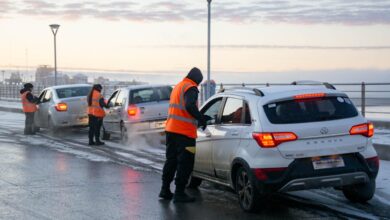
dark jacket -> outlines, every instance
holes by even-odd
[[[37,97],[33,95],[29,89],[24,88],[20,90],[20,94],[22,94],[26,92],[26,91],[30,91],[30,94],[29,92],[26,96],[26,98],[29,102],[37,104],[38,103],[38,99]]]
[[[188,89],[184,95],[185,102],[185,106],[188,113],[198,121],[200,125],[204,125],[205,124],[205,120],[201,113],[200,113],[197,105],[199,90],[195,87],[191,87],[193,88]],[[190,79],[199,85],[202,82],[203,78],[202,74],[200,70],[196,68],[194,68],[187,74],[186,78]]]

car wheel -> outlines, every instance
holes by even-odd
[[[126,143],[128,140],[128,135],[127,128],[122,124],[124,123],[121,123],[120,134],[121,134],[121,138],[122,142]]]
[[[187,188],[193,189],[197,189],[201,184],[202,183],[202,179],[195,177],[191,175],[187,184]]]
[[[255,187],[255,185],[248,171],[248,170],[243,167],[242,167],[237,171],[236,178],[236,192],[238,196],[239,203],[242,209],[247,212],[254,212],[258,210],[260,202],[260,195],[257,191]]]
[[[368,182],[354,185],[347,186],[343,187],[342,191],[344,195],[349,201],[357,203],[364,203],[370,200],[374,196],[375,192],[376,184],[375,179],[371,179]]]

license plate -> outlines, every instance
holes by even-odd
[[[165,126],[165,122],[155,122],[151,124],[151,128],[164,128]]]
[[[316,158],[312,158],[313,168],[316,170],[333,168],[344,167],[345,165],[343,159],[343,158],[338,155],[334,155],[336,156],[320,157]]]

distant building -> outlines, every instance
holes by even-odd
[[[47,65],[42,65],[38,67],[35,74],[35,83],[39,85],[42,85],[47,86],[52,85],[51,83],[52,81],[54,85],[54,79],[53,81],[54,75],[54,68],[51,67]]]
[[[6,79],[6,81],[10,84],[21,84],[22,82],[22,78],[19,72],[15,72],[11,73],[11,74],[9,79]]]
[[[94,84],[100,84],[104,85],[109,83],[110,80],[107,78],[105,78],[101,76],[97,77],[99,78],[94,79]]]
[[[83,74],[77,74],[73,76],[71,80],[72,84],[87,84],[88,82],[88,76],[87,76]]]

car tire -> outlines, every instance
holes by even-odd
[[[345,197],[350,201],[356,203],[365,203],[370,200],[374,196],[376,187],[376,184],[375,179],[370,179],[368,182],[354,185],[351,185],[343,187],[342,191]]]
[[[256,189],[253,179],[251,175],[247,169],[243,167],[239,168],[236,174],[236,191],[238,198],[238,199],[240,206],[244,211],[249,212],[255,212],[259,210],[260,204],[260,194]]]
[[[201,179],[197,177],[195,177],[191,175],[187,184],[187,188],[193,189],[197,189],[201,184],[202,183],[202,179]]]

